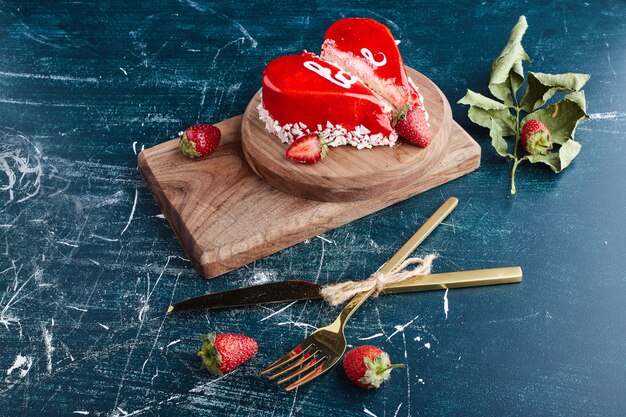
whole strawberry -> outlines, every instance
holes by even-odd
[[[430,131],[427,119],[427,115],[423,107],[415,107],[411,108],[408,106],[398,111],[394,117],[395,125],[395,129],[398,135],[404,139],[420,147],[425,148],[430,144],[431,140]]]
[[[329,150],[323,136],[317,133],[310,133],[295,140],[286,150],[286,157],[295,162],[310,164],[318,162],[322,159],[325,158]]]
[[[522,126],[522,134],[521,138],[523,147],[529,154],[536,155],[546,155],[552,148],[551,133],[545,125],[539,121],[534,119],[530,119]]]
[[[203,365],[214,375],[219,376],[233,370],[252,358],[256,353],[258,349],[257,341],[247,336],[239,334],[217,334],[214,332],[201,336],[203,344],[198,354],[202,359]]]
[[[364,388],[378,388],[382,383],[390,378],[390,373],[393,368],[403,367],[403,364],[391,364],[388,354],[379,348],[374,346],[367,345],[358,347],[352,349],[345,355],[343,363],[344,369],[349,380],[358,386]]]
[[[203,157],[214,151],[220,143],[221,135],[220,129],[215,126],[206,124],[198,124],[187,129],[180,137],[179,144],[181,151],[187,156],[191,158]]]

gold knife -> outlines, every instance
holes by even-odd
[[[279,282],[264,284],[205,295],[193,298],[169,306],[168,312],[186,312],[248,306],[275,303],[280,303],[304,300],[314,300],[321,299],[320,290],[323,285],[300,280],[290,280]],[[522,269],[518,267],[495,268],[424,275],[417,275],[402,282],[387,285],[382,294],[390,294],[436,290],[513,283],[518,283],[522,281]]]

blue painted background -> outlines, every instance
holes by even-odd
[[[244,2],[162,1],[34,2],[0,0],[0,415],[198,416],[611,416],[626,415],[626,165],[624,161],[626,122],[626,5],[622,2],[379,2]],[[270,58],[306,49],[318,52],[326,26],[345,16],[370,16],[388,25],[398,39],[406,62],[434,80],[449,98],[456,118],[483,146],[482,167],[475,173],[210,281],[198,278],[140,178],[135,153],[169,138],[195,122],[216,122],[241,113],[260,84],[260,73]],[[452,194],[461,200],[458,208],[417,253],[440,252],[436,272],[520,264],[526,273],[522,285],[449,291],[449,315],[445,317],[443,292],[401,295],[370,300],[353,318],[346,332],[351,344],[376,343],[408,367],[395,371],[391,382],[376,392],[364,392],[348,383],[339,367],[311,385],[286,394],[258,375],[260,369],[338,313],[317,302],[297,303],[273,315],[285,305],[164,317],[171,300],[263,282],[300,278],[324,283],[366,276],[384,262],[443,200]],[[559,177],[540,167],[520,166],[517,197],[508,195],[510,166],[491,149],[486,131],[469,123],[465,109],[455,103],[468,88],[485,93],[490,67],[520,14],[526,14],[530,27],[523,44],[533,60],[526,68],[546,72],[576,71],[593,74],[585,90],[592,119],[579,127],[577,137],[584,147],[578,159]],[[245,333],[258,339],[261,350],[252,362],[221,379],[213,379],[198,366],[199,334],[212,330]]]

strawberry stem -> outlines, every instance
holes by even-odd
[[[520,161],[516,158],[514,162],[514,163],[511,176],[511,193],[512,195],[516,194],[515,179],[515,175],[517,167]]]
[[[517,92],[513,85],[512,77],[509,85],[511,92],[512,99],[515,103],[514,110],[515,108],[516,118],[515,143],[513,153],[514,159],[514,163],[511,174],[511,194],[514,195],[516,194],[515,180],[515,175],[517,167],[524,158],[518,160],[517,152],[519,144],[521,140],[520,129],[520,111],[519,102],[517,96]]]
[[[520,133],[520,108],[516,105],[515,107],[517,124],[516,122],[515,141],[514,150],[513,154],[514,158],[514,164],[512,169],[511,178],[511,194],[514,195],[516,194],[515,179],[515,175],[517,167],[523,159],[518,159],[517,152],[519,144],[521,140]]]
[[[193,159],[201,156],[196,147],[196,143],[188,139],[185,132],[179,139],[179,147],[183,154]]]
[[[406,118],[408,113],[411,109],[411,105],[407,103],[395,111],[392,116],[392,126],[394,126],[395,127],[398,122],[398,121],[407,119]]]
[[[203,365],[207,368],[208,371],[217,376],[223,375],[219,368],[221,367],[222,358],[215,345],[216,335],[217,333],[213,332],[208,334],[199,336],[203,343],[201,349],[197,354],[202,360]]]
[[[332,140],[328,141],[326,141],[326,135],[322,135],[320,132],[320,138],[321,142],[327,145],[331,145],[333,142],[337,140],[339,136],[335,136]]]

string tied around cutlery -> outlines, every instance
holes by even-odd
[[[371,297],[376,297],[383,291],[385,286],[389,284],[401,282],[417,275],[425,275],[430,274],[433,261],[437,258],[437,254],[429,254],[423,258],[415,257],[405,260],[398,268],[386,273],[375,272],[367,279],[359,281],[348,281],[335,284],[327,285],[321,288],[320,293],[325,300],[332,306],[336,306],[343,303],[359,293],[375,289]],[[407,268],[412,265],[418,265],[412,269]]]

